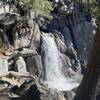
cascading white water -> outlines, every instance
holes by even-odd
[[[46,76],[45,74],[46,77],[45,82],[48,86],[48,87],[53,89],[57,89],[61,91],[68,90],[68,91],[78,86],[80,84],[76,82],[75,81],[75,80],[68,78],[67,79],[62,71],[63,64],[61,59],[60,57],[60,53],[53,37],[50,36],[50,34],[44,34],[43,37],[43,46],[45,54],[44,60],[45,72]]]

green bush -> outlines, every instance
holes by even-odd
[[[51,18],[50,13],[52,9],[52,3],[50,1],[46,0],[34,0],[33,3],[33,8],[37,13],[50,19]]]
[[[90,3],[86,5],[88,5],[88,7],[86,9],[90,11],[88,12],[92,14],[98,19],[100,18],[100,3],[97,2],[97,0],[85,0],[86,3]],[[99,1],[100,0],[98,0],[98,1]],[[90,9],[88,9],[88,8],[89,8]]]
[[[41,15],[50,19],[52,18],[50,15],[50,13],[52,9],[52,2],[48,0],[21,0],[24,4],[28,6],[32,6],[33,10],[37,12],[37,14]]]

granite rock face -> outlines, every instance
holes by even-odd
[[[95,35],[95,30],[96,26],[93,21],[91,17],[92,16],[88,14],[83,11],[83,9],[85,6],[85,4],[83,3],[76,3],[73,5],[74,2],[70,0],[71,1],[65,0],[60,0],[62,1],[58,0],[54,0],[54,11],[52,12],[53,18],[51,25],[52,30],[55,30],[59,32],[63,35],[65,41],[66,47],[66,52],[68,55],[66,56],[73,57],[74,55],[74,60],[77,65],[78,63],[76,62],[79,62],[82,67],[82,69],[86,68],[86,65],[88,61],[89,56],[92,46]],[[57,8],[59,8],[63,7],[66,6],[66,8],[70,8],[65,10],[66,14],[60,14],[60,13]],[[72,12],[69,11],[72,10]],[[69,12],[71,13],[68,13]]]

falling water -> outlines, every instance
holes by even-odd
[[[44,61],[45,65],[44,63],[45,69],[45,73],[46,75],[45,82],[48,86],[48,87],[53,89],[57,89],[61,91],[68,90],[70,90],[78,86],[80,84],[76,82],[69,78],[66,78],[63,72],[62,71],[63,64],[61,59],[60,57],[60,53],[55,42],[54,38],[51,36],[49,35],[51,34],[44,34],[43,37],[43,46],[45,54]]]

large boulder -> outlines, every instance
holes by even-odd
[[[27,69],[26,64],[23,58],[24,57],[18,57],[16,63],[16,71],[19,72],[27,72]]]
[[[43,71],[42,66],[41,57],[38,55],[34,55],[36,56],[27,57],[26,59],[27,71],[34,76],[42,77],[41,76]]]
[[[8,65],[8,60],[4,58],[0,58],[0,73],[4,73],[8,72],[8,68],[9,64]]]

